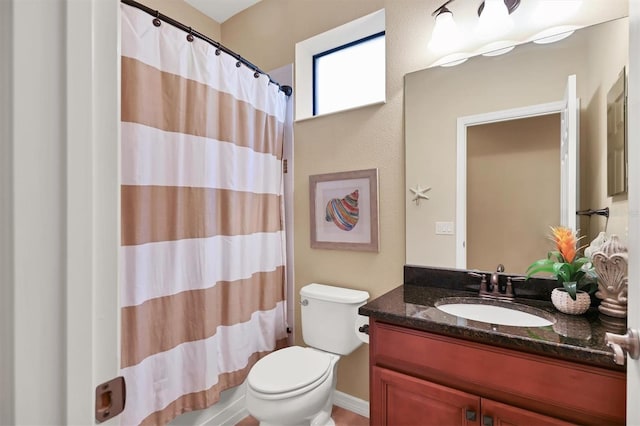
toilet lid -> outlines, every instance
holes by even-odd
[[[248,378],[249,385],[257,391],[265,393],[281,393],[295,390],[311,384],[323,376],[330,366],[332,360],[328,354],[315,350],[298,346],[292,346],[274,352],[259,360],[250,371]]]

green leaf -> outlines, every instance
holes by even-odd
[[[553,251],[549,251],[547,254],[547,259],[552,260],[555,262],[564,262],[564,259],[559,251],[555,250]]]
[[[563,286],[569,294],[572,299],[576,301],[577,286],[577,282],[573,281],[565,281],[564,283],[563,281]]]
[[[572,281],[572,269],[570,265],[566,263],[555,263],[553,266],[555,273],[559,280],[563,282]]]
[[[542,259],[533,263],[528,267],[527,272],[527,278],[529,278],[533,275],[540,272],[544,272],[551,273],[555,275],[554,267],[555,263],[553,260],[547,259]]]
[[[576,269],[580,269],[581,268],[586,264],[590,262],[590,260],[586,257],[582,257],[574,260],[573,264],[576,266]]]

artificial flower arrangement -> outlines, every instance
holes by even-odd
[[[597,280],[594,268],[589,258],[577,255],[584,247],[577,248],[577,243],[582,237],[576,237],[576,233],[572,229],[564,227],[551,227],[552,234],[550,238],[555,244],[557,250],[549,251],[546,259],[541,259],[536,261],[529,266],[527,270],[527,279],[536,273],[543,272],[550,273],[560,282],[573,300],[576,300],[576,293],[580,290],[591,293],[597,289]]]

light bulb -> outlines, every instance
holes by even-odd
[[[477,31],[480,36],[486,38],[498,36],[507,33],[512,29],[514,25],[509,15],[509,11],[503,0],[485,0],[483,8],[479,18]]]
[[[435,19],[435,23],[431,39],[428,45],[428,48],[436,52],[443,52],[450,51],[458,47],[461,42],[461,34],[453,18],[453,15],[447,8],[443,7],[438,13]]]

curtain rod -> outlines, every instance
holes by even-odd
[[[257,77],[256,73],[263,74],[269,78],[269,82],[277,85],[281,91],[283,91],[286,96],[291,96],[293,90],[291,86],[285,85],[281,85],[275,81],[265,72],[258,67],[239,55],[218,42],[177,21],[172,18],[160,13],[158,10],[155,10],[133,0],[121,0],[121,2],[130,6],[135,7],[145,12],[154,17],[154,26],[160,26],[160,21],[164,21],[173,26],[182,30],[211,44],[220,50],[235,58],[238,61],[254,71],[254,75]]]

